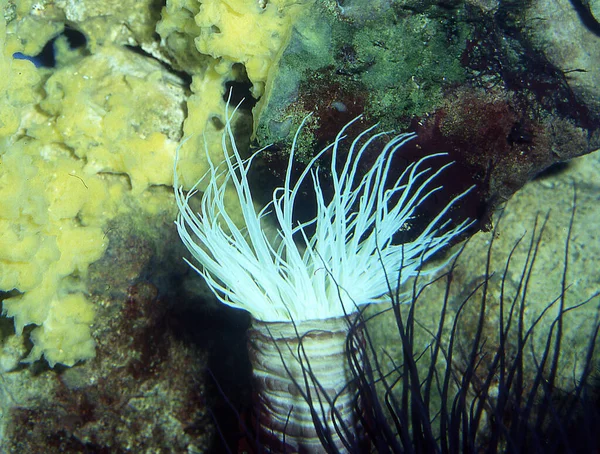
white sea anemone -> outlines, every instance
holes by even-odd
[[[236,145],[231,123],[235,110],[231,114],[226,110],[226,122],[222,142],[224,165],[216,165],[209,159],[210,170],[187,195],[179,185],[175,168],[175,192],[179,213],[176,223],[181,238],[198,265],[190,264],[203,277],[223,304],[247,310],[257,319],[263,321],[296,321],[333,318],[356,311],[357,306],[383,300],[389,291],[385,271],[396,273],[402,264],[400,285],[417,274],[422,263],[468,227],[467,221],[449,229],[448,210],[463,194],[451,201],[413,241],[400,245],[392,243],[392,237],[410,221],[419,205],[443,188],[431,185],[446,166],[436,171],[426,167],[427,161],[438,154],[428,156],[407,167],[396,181],[387,181],[393,155],[415,135],[397,134],[383,147],[371,168],[359,178],[359,162],[376,140],[390,134],[385,132],[372,134],[375,126],[367,129],[352,141],[342,170],[336,169],[340,144],[345,138],[345,132],[358,117],[341,129],[334,142],[314,157],[295,183],[290,181],[296,146],[302,125],[295,135],[283,186],[276,189],[269,204],[257,213],[248,179],[248,172],[256,153],[246,160],[242,159]],[[301,183],[311,177],[316,197],[317,215],[307,223],[295,223],[294,216]],[[326,201],[319,180],[317,162],[327,151],[331,151],[330,175],[334,193],[331,201]],[[231,183],[236,190],[245,226],[238,227],[225,207],[225,189]],[[195,187],[208,178],[198,215],[191,209],[189,202],[196,192]],[[272,211],[277,230],[277,241],[270,240],[264,229],[267,216]],[[306,233],[309,226],[313,234]]]
[[[356,388],[348,358],[362,358],[360,342],[348,341],[352,321],[360,305],[384,300],[390,289],[390,280],[400,286],[418,273],[432,272],[420,270],[422,264],[468,227],[468,221],[450,227],[449,210],[464,194],[452,199],[413,241],[399,245],[392,242],[394,234],[407,226],[419,206],[441,188],[432,184],[445,167],[433,172],[426,164],[436,154],[409,165],[397,179],[389,181],[392,157],[414,134],[394,135],[379,153],[370,169],[363,176],[359,175],[359,164],[369,150],[389,133],[373,133],[374,127],[367,129],[352,141],[341,171],[336,168],[340,145],[352,121],[341,130],[334,142],[316,155],[294,184],[291,177],[297,141],[302,125],[295,134],[283,186],[274,190],[271,202],[260,211],[256,211],[248,179],[249,169],[256,154],[244,161],[236,147],[232,126],[233,113],[227,112],[222,144],[224,163],[216,165],[209,159],[210,170],[186,196],[178,181],[176,160],[174,182],[179,215],[176,222],[179,234],[197,264],[190,264],[207,282],[218,298],[225,304],[250,311],[254,319],[248,338],[256,392],[256,410],[262,441],[269,452],[355,452],[361,440],[360,412],[356,404]],[[298,223],[295,218],[301,184],[309,178],[313,181],[317,216],[307,222]],[[331,154],[330,175],[334,196],[327,202],[320,183],[317,162],[329,150]],[[237,226],[224,203],[227,184],[234,185],[244,224]],[[189,203],[201,181],[206,183],[198,214],[194,212]],[[267,233],[267,218],[271,213],[277,230],[274,240]],[[386,272],[394,273],[394,279],[387,280]]]

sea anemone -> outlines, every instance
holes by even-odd
[[[258,420],[265,444],[273,451],[300,452],[326,449],[343,452],[350,451],[360,444],[359,412],[347,358],[358,346],[346,342],[353,318],[361,305],[383,301],[389,298],[390,282],[386,270],[398,276],[393,285],[401,289],[408,279],[419,274],[435,272],[441,265],[424,270],[421,265],[468,228],[468,220],[452,226],[448,212],[467,192],[454,197],[409,243],[397,244],[392,240],[397,231],[408,227],[422,204],[443,188],[433,183],[450,163],[435,171],[427,166],[429,160],[444,153],[430,155],[410,165],[397,177],[391,178],[392,158],[415,134],[374,133],[375,126],[366,129],[351,142],[340,169],[337,165],[347,130],[360,116],[342,128],[333,143],[316,154],[296,180],[291,182],[295,151],[302,124],[295,135],[283,185],[274,190],[270,203],[260,210],[256,210],[249,182],[249,170],[259,151],[246,160],[240,156],[231,124],[236,111],[227,109],[222,145],[224,161],[216,166],[208,157],[210,169],[186,195],[179,183],[176,157],[174,184],[179,213],[176,223],[179,234],[196,263],[188,262],[206,281],[219,300],[227,305],[249,311],[253,318],[253,326],[249,333],[250,354],[257,391]],[[301,184],[310,178],[314,189],[316,215],[305,223],[296,220]],[[236,225],[225,204],[226,187],[230,184],[235,188],[245,226]],[[318,165],[328,152],[331,156],[327,172],[333,192],[330,200],[326,200]],[[368,169],[361,174],[361,164],[367,154],[391,136]],[[198,214],[189,206],[200,182],[206,184]],[[276,225],[275,239],[268,235],[270,221]]]

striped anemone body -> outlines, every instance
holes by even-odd
[[[316,447],[324,444],[333,451],[346,452],[361,436],[351,431],[357,427],[358,411],[348,358],[355,353],[346,341],[353,317],[362,305],[386,300],[390,287],[387,271],[394,276],[393,282],[400,286],[413,276],[434,271],[420,269],[421,264],[470,226],[466,221],[451,227],[448,211],[464,194],[454,198],[412,242],[399,245],[392,242],[393,235],[410,221],[419,206],[442,188],[433,183],[445,167],[435,171],[426,166],[433,154],[410,165],[395,179],[388,178],[393,155],[415,135],[402,134],[391,137],[366,173],[359,173],[361,160],[387,133],[373,133],[373,128],[366,129],[351,142],[342,169],[336,167],[340,145],[351,122],[342,129],[332,144],[319,152],[293,184],[291,177],[295,147],[301,127],[295,136],[283,185],[274,191],[271,202],[259,212],[255,208],[247,175],[253,158],[243,160],[236,146],[232,126],[234,113],[226,112],[226,123],[222,143],[224,162],[216,166],[210,161],[210,169],[202,180],[207,186],[201,197],[200,213],[195,213],[188,203],[197,191],[195,187],[185,195],[178,182],[176,160],[174,182],[179,215],[176,222],[179,234],[194,260],[189,264],[204,278],[219,300],[232,307],[248,310],[256,321],[249,333],[249,345],[258,395],[259,423],[272,452],[317,452]],[[302,183],[310,178],[314,186],[316,216],[306,223],[297,223],[295,213]],[[334,194],[327,201],[318,176],[317,162],[327,152],[331,153],[331,165],[328,170]],[[236,190],[244,226],[236,226],[225,205],[225,187],[230,184]],[[278,231],[274,241],[266,233],[268,212]]]
[[[347,344],[350,319],[341,317],[337,318],[304,321],[299,323],[254,321],[248,335],[249,352],[253,370],[255,389],[259,390],[256,396],[256,417],[261,428],[261,443],[268,448],[267,452],[322,452],[325,446],[328,452],[358,452],[354,447],[360,446],[362,432],[358,418],[359,406],[357,400],[357,392],[348,361],[348,355],[360,356],[361,346],[356,344],[360,337],[355,338],[353,343]]]

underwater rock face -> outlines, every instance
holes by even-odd
[[[552,382],[551,395],[557,405],[572,402],[582,375],[592,373],[582,394],[592,409],[577,423],[577,415],[568,415],[567,420],[584,428],[581,435],[599,421],[597,402],[597,369],[600,362],[598,331],[600,316],[599,271],[596,265],[600,247],[595,229],[590,228],[600,221],[600,213],[596,201],[599,188],[600,157],[596,152],[574,161],[560,173],[542,176],[528,184],[511,199],[495,217],[495,231],[479,234],[471,238],[462,252],[452,273],[451,291],[447,293],[447,281],[442,279],[427,285],[418,300],[414,314],[416,326],[413,343],[419,371],[422,377],[428,372],[442,312],[441,303],[447,301],[444,328],[440,337],[444,353],[438,359],[438,372],[445,370],[449,343],[454,341],[452,369],[457,384],[469,373],[473,373],[472,388],[466,393],[469,403],[477,401],[476,394],[490,384],[484,395],[491,409],[501,399],[508,399],[508,390],[497,387],[501,372],[490,375],[495,357],[500,352],[505,355],[508,369],[516,370],[515,357],[521,361],[524,396],[533,387],[546,353],[551,359],[559,344],[556,374]],[[383,313],[382,308],[372,307],[370,315],[382,311],[367,323],[371,338],[380,350],[384,374],[392,371],[403,363],[402,346],[386,336],[398,327],[392,313]],[[485,447],[486,435],[493,425],[494,409],[484,417],[480,435]],[[473,340],[480,335],[482,342],[476,352],[477,368],[468,370]],[[578,447],[577,428],[563,426],[569,447]],[[523,408],[507,408],[507,428],[511,428],[520,417]],[[563,303],[563,307],[561,343],[556,345],[558,326],[557,320]],[[517,332],[520,326],[528,334],[525,348],[520,347]],[[438,392],[432,392],[432,415],[440,406]],[[597,442],[583,436],[580,447],[597,446]],[[506,328],[511,323],[510,335],[503,337],[499,335],[500,327]],[[551,360],[547,359],[543,368],[548,378]],[[398,385],[394,391],[399,397],[404,386]],[[485,288],[485,308],[482,315],[483,288]],[[405,318],[411,308],[407,306],[402,310]],[[563,419],[564,413],[558,412],[554,416]],[[570,221],[574,211],[574,222],[570,231]],[[452,390],[449,397],[452,402],[456,390]],[[454,322],[458,329],[451,333]],[[491,270],[495,275],[486,275]]]
[[[575,8],[578,2],[571,2],[567,0],[536,0],[529,3],[523,14],[523,22],[528,24],[527,31],[524,35],[525,39],[531,42],[532,46],[546,57],[550,63],[563,72],[569,85],[580,102],[592,111],[596,116],[600,115],[600,13],[597,1],[581,2],[579,9]],[[596,9],[595,14],[593,12],[594,4]]]
[[[575,37],[568,42],[578,50],[572,53],[558,40],[555,44],[543,42],[541,33],[551,34],[554,23],[549,26],[524,5],[509,8],[473,1],[469,7],[456,2],[445,6],[450,10],[445,12],[433,3],[395,1],[369,11],[369,20],[359,19],[347,13],[359,9],[360,2],[347,1],[334,8],[326,2],[316,5],[317,13],[297,22],[290,44],[284,53],[270,93],[255,107],[255,133],[259,144],[275,143],[275,151],[267,151],[265,158],[275,173],[281,173],[282,162],[277,153],[288,148],[294,128],[308,112],[314,112],[307,126],[307,135],[298,143],[299,156],[307,161],[314,151],[332,139],[339,125],[364,112],[364,124],[380,123],[383,129],[414,130],[419,134],[418,146],[424,155],[439,151],[448,151],[457,163],[454,180],[466,180],[478,185],[478,196],[469,202],[473,208],[469,215],[479,219],[483,228],[489,228],[489,217],[499,203],[507,200],[529,180],[550,166],[590,152],[600,147],[600,113],[596,105],[600,97],[595,79],[600,73],[597,63],[598,37],[584,27],[572,11],[568,16]],[[567,37],[568,29],[563,29],[558,36]],[[461,189],[444,186],[456,193]],[[319,31],[310,34],[305,29]],[[556,26],[562,26],[557,17]]]
[[[461,87],[455,90],[448,90],[442,105],[433,115],[413,124],[418,134],[417,146],[424,150],[445,149],[455,162],[454,175],[444,186],[449,190],[456,190],[457,182],[472,179],[477,185],[478,195],[471,201],[478,208],[469,215],[478,217],[482,229],[491,230],[491,216],[495,209],[508,200],[531,179],[556,163],[561,163],[593,151],[596,141],[589,136],[590,131],[579,125],[576,120],[564,117],[555,112],[537,113],[542,107],[533,100],[522,100],[517,92],[504,90]]]
[[[205,285],[186,269],[173,225],[172,159],[178,140],[190,136],[180,153],[186,163],[183,181],[187,189],[207,170],[204,142],[213,157],[220,154],[225,102],[230,88],[236,101],[246,98],[235,132],[243,154],[257,146],[275,144],[263,153],[262,173],[250,183],[257,197],[270,193],[270,181],[280,184],[291,133],[308,112],[313,114],[297,148],[305,161],[332,139],[343,124],[363,113],[360,129],[379,121],[381,130],[417,130],[422,138],[403,157],[412,160],[433,151],[450,151],[459,171],[445,185],[449,197],[475,182],[479,188],[457,216],[479,217],[481,227],[491,227],[495,209],[516,193],[514,210],[508,210],[500,235],[509,239],[498,247],[498,273],[514,239],[531,226],[534,212],[552,208],[552,220],[569,212],[573,178],[578,186],[578,209],[572,247],[570,301],[580,301],[597,289],[597,162],[590,156],[580,163],[551,167],[599,147],[598,119],[600,114],[598,36],[565,1],[500,2],[495,0],[301,0],[0,0],[0,298],[4,315],[0,320],[0,452],[120,451],[136,446],[147,452],[169,449],[175,452],[219,451],[219,441],[206,408],[228,414],[221,428],[232,450],[238,448],[239,422],[226,401],[248,411],[250,372],[244,337],[248,317],[221,309]],[[594,301],[566,318],[565,368],[575,367],[590,323],[598,321]],[[563,220],[546,232],[547,252],[538,261],[541,286],[557,279],[554,256],[564,249]],[[465,285],[480,274],[487,235],[476,236],[467,266],[455,282]],[[557,293],[549,291],[532,294],[531,313],[538,311]],[[521,193],[519,188],[549,165],[553,170]],[[398,343],[394,325],[377,331]],[[598,22],[598,0],[585,4]],[[207,366],[215,374],[218,387],[206,382]]]

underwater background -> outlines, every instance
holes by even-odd
[[[545,448],[590,452],[599,445],[578,433],[572,446],[569,423],[598,430],[600,243],[600,3],[567,0],[0,0],[0,453],[195,453],[195,452],[259,452],[243,426],[253,408],[251,368],[246,347],[247,313],[220,304],[201,278],[181,258],[190,256],[176,234],[173,168],[178,144],[181,181],[186,191],[208,170],[208,160],[221,161],[224,111],[230,93],[233,104],[241,103],[234,126],[236,142],[244,156],[267,147],[259,154],[250,181],[259,210],[282,183],[295,130],[310,113],[296,147],[295,171],[300,171],[318,151],[331,143],[344,125],[362,114],[347,135],[354,135],[378,123],[377,131],[416,132],[418,138],[401,150],[392,165],[397,175],[412,162],[439,151],[449,155],[432,166],[455,162],[437,183],[443,188],[408,225],[398,226],[398,243],[416,237],[429,219],[458,194],[475,187],[451,212],[452,222],[475,221],[463,238],[468,240],[450,273],[421,278],[431,283],[399,309],[407,314],[414,307],[414,332],[410,336],[417,371],[451,370],[454,387],[434,394],[429,403],[433,421],[469,375],[465,401],[475,402],[482,393],[494,403],[503,394],[491,359],[500,351],[521,377],[521,398],[529,399],[528,390],[542,389],[531,401],[579,402],[555,420],[566,421],[560,443]],[[396,384],[390,389],[371,383],[384,403],[386,392],[402,396],[406,349],[390,304],[370,306],[365,324],[379,372]],[[473,436],[483,451],[518,452],[522,446],[489,442],[497,414],[485,409]],[[393,420],[393,411],[386,414],[393,437],[403,441],[398,445],[375,437],[366,452],[409,451]],[[508,302],[515,302],[522,332],[530,333],[524,343],[516,327],[505,337],[499,329],[507,319]],[[534,421],[541,412],[505,411],[505,428]],[[298,220],[310,218],[315,210],[307,188]],[[224,196],[235,221],[241,221],[233,191]],[[442,263],[463,247],[459,242],[433,260]],[[444,352],[433,369],[427,359],[436,344]],[[412,451],[431,452],[429,445],[414,445]],[[541,364],[546,351],[557,363]],[[445,326],[439,332],[441,310],[445,308]],[[544,419],[537,427],[554,427]]]

